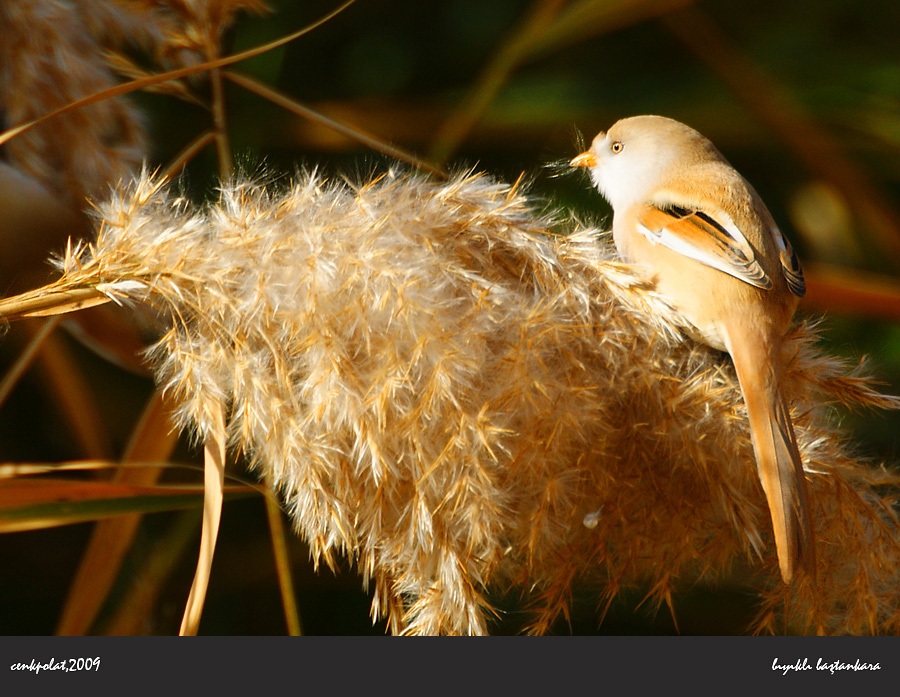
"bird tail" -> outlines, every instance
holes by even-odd
[[[767,349],[745,345],[733,346],[729,347],[746,405],[759,477],[768,502],[782,577],[785,583],[790,583],[799,567],[812,578],[815,572],[815,555],[812,524],[804,472],[787,404],[779,388],[780,356],[768,354]],[[767,342],[751,342],[759,347],[764,347]]]

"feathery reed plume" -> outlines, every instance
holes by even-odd
[[[63,277],[45,292],[97,291],[119,302],[148,303],[169,320],[168,329],[148,354],[160,383],[178,405],[177,422],[205,440],[217,434],[216,415],[226,414],[228,441],[280,492],[315,561],[333,565],[338,554],[356,563],[366,584],[374,584],[373,617],[385,617],[395,634],[487,633],[492,589],[526,588],[535,602],[531,632],[546,632],[566,606],[575,580],[593,579],[606,600],[624,588],[644,587],[655,602],[668,602],[679,585],[744,570],[763,597],[757,630],[841,633],[900,632],[900,547],[894,501],[898,476],[853,460],[828,412],[830,402],[884,408],[899,406],[837,360],[816,353],[812,326],[799,326],[787,348],[792,355],[785,386],[809,483],[818,536],[818,584],[781,584],[762,490],[758,484],[743,401],[729,360],[682,337],[677,319],[647,281],[614,259],[608,236],[536,214],[521,191],[480,175],[458,176],[445,183],[391,171],[360,186],[307,173],[280,194],[249,180],[223,186],[218,200],[199,210],[146,175],[101,205],[97,239],[69,249],[59,264]],[[566,237],[548,232],[561,223],[576,228]]]
[[[185,29],[177,43],[210,59],[216,56],[222,35],[231,25],[236,14],[242,11],[261,13],[266,10],[265,0],[164,0],[163,5],[166,12],[178,19]],[[151,6],[157,4],[149,0],[143,0],[142,4]]]
[[[116,46],[136,46],[144,50],[157,66],[164,70],[172,70],[219,58],[222,51],[221,41],[224,34],[233,24],[238,12],[265,13],[268,6],[261,0],[105,0],[91,4],[90,10],[85,10],[85,21],[95,35],[106,37]],[[106,56],[118,73],[135,78],[145,77],[149,74],[124,54],[111,50]],[[174,81],[152,86],[155,91],[169,91],[179,96],[195,100],[180,83]],[[206,73],[198,73],[197,76],[205,77]]]
[[[0,4],[0,104],[9,126],[30,121],[71,102],[115,84],[117,80],[104,62],[102,46],[88,28],[100,29],[97,23],[87,21],[97,5],[107,8],[108,3],[64,3],[47,0],[10,0]],[[65,196],[80,209],[85,197],[105,191],[108,186],[129,177],[139,166],[147,152],[138,112],[122,99],[108,99],[58,117],[50,123],[35,128],[8,142],[7,153],[12,164]]]

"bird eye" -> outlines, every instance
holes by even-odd
[[[616,141],[611,144],[611,149],[614,154],[618,154],[622,151],[624,147],[623,143],[619,141]]]

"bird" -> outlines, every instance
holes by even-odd
[[[572,168],[587,168],[594,185],[613,208],[612,236],[619,256],[651,277],[658,291],[688,324],[687,335],[731,357],[745,404],[758,476],[768,504],[781,576],[786,585],[796,581],[800,569],[811,580],[815,573],[814,533],[804,470],[781,381],[784,372],[783,341],[806,285],[797,255],[754,188],[702,133],[676,120],[655,114],[624,118],[594,138],[589,148],[569,161]]]

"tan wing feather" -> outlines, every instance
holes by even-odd
[[[714,214],[704,211],[673,205],[660,206],[649,204],[642,208],[638,214],[638,231],[653,242],[658,243],[708,266],[715,268],[758,288],[769,289],[773,284],[758,262],[753,249],[744,236],[727,215],[721,212]]]

